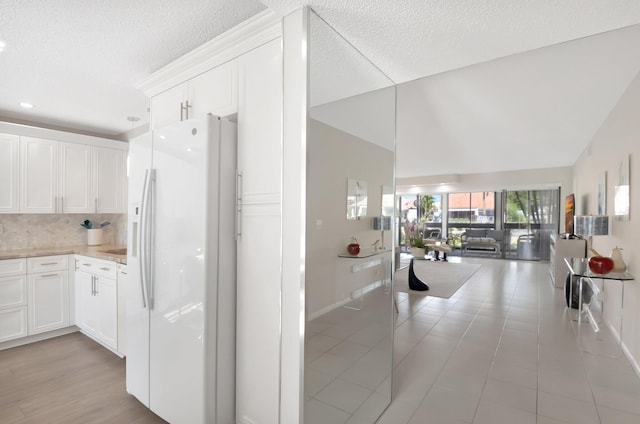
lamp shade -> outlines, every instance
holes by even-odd
[[[391,229],[391,217],[381,216],[383,217],[373,217],[373,229],[376,230],[382,231]]]
[[[586,236],[608,235],[608,226],[609,216],[601,216],[587,215],[585,216],[574,216],[574,233],[579,235]]]

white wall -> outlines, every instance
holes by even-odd
[[[385,149],[317,121],[309,120],[309,131],[307,177],[307,203],[306,293],[308,315],[312,316],[349,296],[351,291],[382,278],[379,266],[352,274],[351,267],[362,259],[338,258],[337,254],[345,252],[351,237],[355,236],[363,249],[379,239],[382,233],[371,229],[373,217],[381,214],[382,185],[392,186],[393,176],[394,152]],[[347,178],[353,178],[367,182],[368,193],[367,216],[359,220],[346,220]],[[390,246],[392,242],[390,231],[385,231],[385,243]]]
[[[607,172],[606,207],[606,214],[613,217],[614,187],[618,180],[618,165],[621,160],[630,155],[631,204],[630,209],[630,219],[626,221],[610,220],[609,235],[593,237],[593,247],[600,253],[606,256],[615,245],[623,248],[623,256],[630,273],[640,278],[640,250],[637,246],[640,240],[640,195],[640,122],[638,112],[640,108],[640,73],[634,80],[594,137],[590,145],[580,156],[574,167],[574,188],[576,195],[576,210],[578,214],[597,214],[597,179],[602,172]],[[622,340],[629,353],[638,373],[640,373],[640,280],[624,284],[624,322]],[[606,290],[610,290],[605,310],[609,309],[608,322],[616,324],[620,317],[619,283],[612,283]]]

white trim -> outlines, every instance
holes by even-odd
[[[33,335],[19,338],[4,342],[0,343],[0,351],[16,347],[25,345],[36,342],[45,340],[79,331],[78,327],[74,326],[67,327]]]
[[[621,336],[611,323],[607,320],[605,320],[606,326],[611,332],[615,339],[620,345],[621,349],[638,377],[640,378],[640,364],[637,362],[632,353],[627,347],[625,343],[621,340]]]
[[[350,296],[337,302],[327,306],[309,315],[308,321],[311,321],[322,316],[331,311],[346,304],[358,299],[366,294],[385,284],[383,280],[378,280],[368,285],[361,288],[362,289],[357,289],[351,292]]]
[[[281,36],[282,35],[281,18],[270,10],[265,10],[252,17],[163,67],[137,83],[135,87],[144,92],[147,96],[152,97],[201,74]]]
[[[6,133],[21,136],[26,136],[73,143],[83,144],[122,150],[128,150],[128,143],[121,140],[110,139],[56,130],[26,125],[7,122],[0,122],[0,133]]]

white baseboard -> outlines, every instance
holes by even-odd
[[[350,297],[340,300],[321,309],[308,316],[308,320],[310,321],[318,318],[333,310],[357,299],[361,296],[383,285],[383,280],[379,280],[375,282],[363,287],[362,289],[355,290]]]
[[[78,327],[74,326],[67,327],[38,334],[8,341],[0,343],[0,350],[3,350],[28,344],[48,339],[68,334],[79,331]]]

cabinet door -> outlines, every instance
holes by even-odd
[[[278,417],[278,393],[280,350],[279,340],[280,328],[280,300],[281,264],[279,240],[281,232],[281,219],[279,205],[253,205],[243,207],[241,217],[241,234],[237,243],[237,310],[236,359],[237,409],[239,416],[258,421],[267,417]],[[260,352],[260,361],[255,361],[255,352]]]
[[[57,157],[58,141],[28,137],[20,137],[20,157],[21,167],[20,190],[20,213],[55,213],[57,209]]]
[[[95,209],[96,213],[122,213],[126,211],[124,195],[124,189],[126,177],[126,157],[124,151],[108,148],[94,147],[95,169]]]
[[[76,314],[76,325],[89,334],[96,335],[98,326],[98,314],[96,309],[97,301],[94,295],[94,290],[95,284],[93,275],[87,272],[77,271],[75,274]]]
[[[27,336],[27,306],[0,310],[0,342],[2,342]]]
[[[185,103],[187,86],[185,83],[167,90],[151,98],[151,129],[159,129],[171,124],[181,121],[185,113],[181,113],[181,103]]]
[[[60,201],[59,210],[64,213],[90,213],[94,211],[94,196],[91,181],[92,181],[91,168],[92,163],[91,154],[91,146],[82,144],[61,142],[59,144],[59,191]]]
[[[0,213],[17,213],[19,210],[18,198],[19,182],[19,136],[10,134],[0,134]]]
[[[188,118],[200,118],[209,113],[218,116],[226,116],[237,112],[237,60],[235,59],[208,71],[190,80],[188,84],[188,97],[191,107]]]
[[[239,57],[238,120],[238,167],[242,175],[242,197],[245,202],[256,203],[268,203],[279,202],[279,195],[281,187],[282,139],[282,56],[280,40],[274,40]]]
[[[27,278],[28,284],[28,334],[31,335],[55,329],[69,326],[68,283],[67,271],[58,271],[58,272],[38,274],[29,274]]]
[[[27,292],[26,275],[16,275],[18,276],[0,277],[0,309],[23,306],[27,306]]]
[[[97,337],[107,345],[115,349],[118,347],[117,342],[118,335],[117,326],[117,289],[116,280],[100,277],[98,277],[98,284],[96,296],[98,300],[98,309],[94,312],[100,315],[98,319],[99,324]]]

